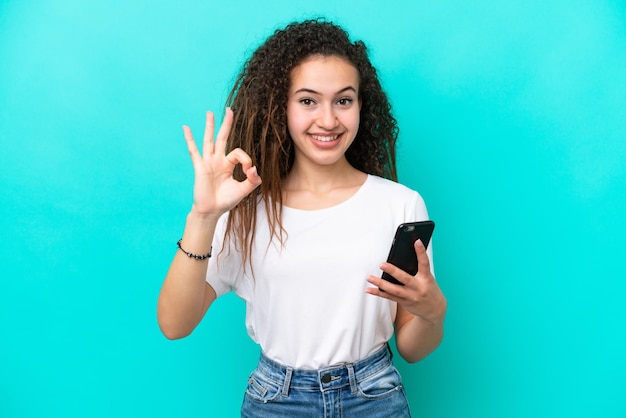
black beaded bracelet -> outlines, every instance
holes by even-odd
[[[182,238],[177,242],[177,244],[178,248],[186,255],[190,258],[193,258],[197,260],[203,260],[211,257],[212,253],[212,247],[208,254],[204,255],[195,254],[188,252],[182,248],[181,244]]]

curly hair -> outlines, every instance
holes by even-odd
[[[265,205],[272,238],[277,237],[283,245],[286,232],[281,224],[282,208],[282,182],[292,168],[294,160],[294,145],[288,130],[286,111],[292,70],[311,56],[337,56],[350,62],[359,73],[360,125],[355,139],[346,152],[346,158],[353,167],[361,171],[397,181],[395,154],[395,145],[398,134],[397,123],[391,112],[391,106],[380,84],[376,70],[370,62],[365,44],[361,41],[351,42],[348,33],[339,26],[321,19],[291,23],[283,29],[277,30],[252,55],[244,65],[227,99],[227,105],[231,107],[234,113],[233,125],[228,139],[228,150],[240,148],[249,154],[263,181],[260,187],[241,201],[229,214],[226,233],[229,238],[234,233],[235,241],[242,253],[245,266],[249,260],[256,227],[257,204],[263,199]],[[234,175],[241,180],[245,177],[239,168]]]

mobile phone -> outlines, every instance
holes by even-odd
[[[424,221],[404,223],[398,226],[392,243],[387,262],[394,265],[399,268],[412,275],[417,274],[418,268],[418,263],[417,256],[415,252],[414,244],[419,238],[427,249],[433,233],[435,224],[430,220]],[[404,285],[384,271],[381,278],[395,284]]]

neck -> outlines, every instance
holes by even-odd
[[[283,190],[306,190],[314,192],[322,192],[338,188],[348,187],[363,183],[365,174],[351,166],[345,159],[340,163],[334,164],[329,166],[305,165],[295,162],[290,172],[284,180],[283,185]]]

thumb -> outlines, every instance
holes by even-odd
[[[258,174],[256,166],[252,166],[245,172],[246,176],[246,180],[240,183],[246,194],[250,193],[257,187],[262,183],[262,179]]]
[[[420,238],[414,244],[415,249],[418,261],[418,272],[426,273],[430,273],[430,261],[427,253],[426,248]]]

